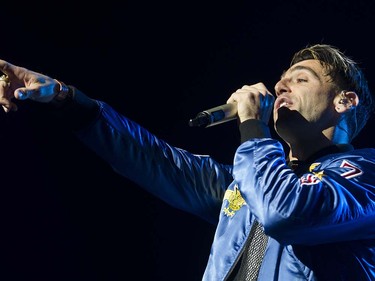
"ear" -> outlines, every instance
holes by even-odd
[[[334,100],[335,108],[338,113],[344,113],[354,108],[359,104],[359,100],[358,96],[355,92],[351,91],[346,92],[342,91],[341,93],[336,96]]]

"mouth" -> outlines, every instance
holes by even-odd
[[[281,97],[277,99],[275,103],[275,110],[279,110],[277,109],[284,107],[289,107],[293,104],[291,100],[292,99],[290,99],[286,97]]]

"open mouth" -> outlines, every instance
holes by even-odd
[[[280,108],[285,107],[289,107],[293,104],[292,103],[291,99],[284,97],[277,99],[275,108],[276,108],[277,111]]]

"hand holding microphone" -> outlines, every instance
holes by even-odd
[[[194,127],[209,127],[240,118],[240,122],[250,119],[258,119],[262,120],[267,124],[271,115],[274,101],[274,97],[267,89],[263,83],[258,83],[250,86],[246,85],[234,92],[228,100],[226,104],[209,109],[198,113],[195,118],[189,120],[189,126]]]

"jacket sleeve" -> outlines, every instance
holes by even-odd
[[[212,223],[217,223],[223,196],[227,187],[232,180],[232,166],[218,163],[209,156],[192,154],[182,149],[172,146],[155,136],[135,122],[118,113],[110,106],[104,102],[91,99],[75,89],[74,100],[70,105],[65,105],[61,108],[59,113],[74,130],[79,139],[112,167],[114,171],[129,179],[159,198],[174,207],[194,214]]]
[[[236,152],[233,174],[245,199],[251,211],[263,225],[267,234],[283,244],[302,244],[309,245],[343,241],[349,239],[362,239],[373,238],[375,234],[375,190],[374,183],[375,173],[374,150],[368,149],[347,153],[332,154],[321,158],[311,165],[309,171],[298,177],[287,165],[282,146],[277,140],[266,138],[261,139],[252,139],[242,144]]]

